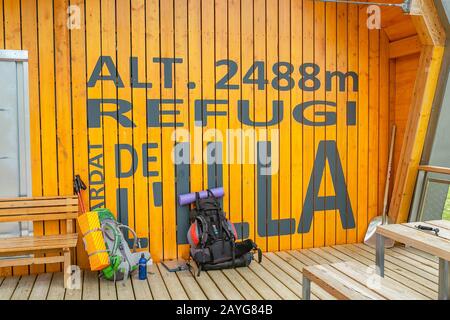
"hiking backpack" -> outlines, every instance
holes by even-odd
[[[199,193],[196,193],[196,200],[190,214],[191,224],[187,235],[188,241],[191,246],[190,251],[190,256],[194,260],[198,267],[198,276],[202,270],[215,270],[238,267],[248,266],[253,259],[253,252],[258,252],[258,262],[260,262],[262,257],[261,251],[253,241],[249,239],[237,243],[237,233],[233,223],[227,219],[222,209],[218,200],[210,190],[207,190],[208,194],[208,198],[200,199]]]
[[[127,226],[118,222],[109,209],[102,208],[92,210],[98,214],[101,229],[106,247],[109,257],[109,263],[111,264],[102,270],[100,276],[108,280],[118,281],[128,279],[131,273],[137,270],[139,261],[142,253],[150,265],[152,260],[149,252],[136,252],[136,248],[140,248],[139,240],[134,230]],[[134,239],[133,246],[131,250],[124,236],[124,232],[132,232]]]

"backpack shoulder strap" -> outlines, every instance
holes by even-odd
[[[200,222],[201,226],[201,232],[202,232],[200,236],[200,246],[203,248],[205,246],[208,239],[209,228],[208,224],[206,220],[202,215],[199,215],[195,218]]]

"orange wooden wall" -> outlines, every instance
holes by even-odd
[[[397,133],[395,142],[393,163],[392,180],[393,182],[396,175],[397,164],[398,165],[410,108],[415,81],[419,64],[420,52],[403,55],[390,59],[390,127],[395,124],[397,128]],[[382,10],[382,32],[384,32],[390,43],[400,42],[417,37],[417,31],[410,16],[406,15],[400,14],[398,9],[389,7]]]
[[[238,120],[237,100],[249,100],[252,120],[264,122],[272,118],[272,100],[284,101],[284,119],[277,124],[267,127],[266,137],[278,128],[280,147],[280,170],[272,177],[272,219],[295,219],[294,231],[287,235],[264,236],[258,231],[257,212],[258,195],[256,169],[254,164],[223,164],[224,208],[233,222],[248,222],[249,234],[263,249],[272,251],[314,247],[362,241],[370,219],[381,213],[388,152],[389,120],[389,40],[384,32],[366,28],[366,7],[318,3],[307,0],[80,0],[0,0],[0,48],[29,50],[29,68],[33,195],[72,194],[72,178],[77,172],[86,183],[95,167],[95,157],[102,155],[100,170],[105,179],[100,192],[97,185],[90,185],[103,199],[97,200],[91,195],[91,207],[102,203],[117,214],[117,188],[127,190],[129,224],[139,235],[150,239],[149,248],[155,260],[186,256],[188,245],[177,243],[176,186],[183,179],[188,179],[192,191],[204,190],[208,184],[208,168],[205,163],[190,165],[188,176],[178,178],[171,157],[173,127],[147,128],[146,99],[181,99],[180,103],[165,106],[172,111],[178,110],[177,120],[184,123],[184,128],[194,131],[195,101],[201,99],[227,100],[225,104],[213,104],[212,110],[227,111],[227,117],[209,117],[207,128],[214,128],[224,133],[227,128],[249,128]],[[318,146],[322,140],[336,141],[345,179],[356,224],[354,228],[344,230],[338,210],[316,211],[310,232],[301,234],[297,232]],[[103,117],[99,128],[88,128],[87,99],[113,99],[130,101],[134,108],[125,114],[136,124],[135,128],[125,127],[110,117]],[[337,102],[337,108],[326,109],[337,112],[337,124],[324,126],[302,125],[294,119],[292,111],[298,104],[314,100]],[[138,151],[139,163],[134,176],[116,178],[115,145],[119,143],[131,145]],[[88,87],[87,83],[100,56],[111,56],[124,84],[120,89],[111,81],[98,81],[94,87]],[[288,91],[277,91],[271,84],[273,77],[272,66],[279,61],[291,63],[294,67],[292,75],[295,85]],[[323,70],[318,76],[322,84],[318,90],[306,91],[299,88],[299,65],[314,62]],[[336,77],[326,91],[325,71],[357,72],[359,79],[359,90],[353,90],[351,80],[346,81],[346,91],[339,91]],[[239,70],[229,83],[240,89],[217,89],[214,84],[225,75],[226,67],[215,67],[215,62],[224,59],[235,60]],[[268,82],[260,91],[257,84],[242,83],[243,76],[256,61],[263,61]],[[152,60],[159,57],[184,59],[174,67],[173,87],[166,88],[163,65]],[[157,143],[159,147],[150,150],[156,161],[149,163],[148,171],[157,171],[158,176],[143,176],[141,146],[145,143]],[[328,166],[322,181],[311,180],[320,197],[336,195]],[[66,28],[68,5],[77,5],[81,10],[81,29]],[[140,82],[152,82],[152,88],[131,87],[130,56],[138,58],[137,76]],[[60,227],[55,221],[35,225],[36,234],[59,233]],[[346,101],[356,101],[356,125],[347,125]],[[155,204],[154,182],[162,182],[162,206]],[[81,245],[77,253],[79,265],[86,266],[86,259]],[[305,116],[323,122],[323,116],[310,110]],[[120,164],[125,168],[132,167],[132,157],[123,157]],[[117,111],[114,106],[105,104],[102,111]],[[33,266],[31,272],[43,271],[45,266]],[[60,266],[46,266],[46,271],[56,271]],[[196,88],[188,89],[187,82],[196,82]],[[25,268],[14,268],[14,273],[24,272]],[[317,105],[314,111],[323,111],[323,106]],[[195,150],[191,145],[191,159]],[[201,148],[208,146],[205,139]]]

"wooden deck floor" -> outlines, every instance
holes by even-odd
[[[86,272],[82,273],[83,284],[81,290],[64,290],[62,273],[46,274],[0,278],[0,300],[16,299],[59,300],[81,299],[86,300],[173,299],[300,299],[302,290],[302,266],[342,261],[357,261],[369,267],[374,265],[374,249],[362,244],[356,244],[304,250],[272,253],[265,253],[262,264],[254,263],[248,268],[243,268],[209,272],[202,272],[201,277],[195,277],[189,272],[168,273],[162,265],[153,265],[147,281],[140,281],[134,278],[124,283],[99,280],[96,273]],[[397,247],[386,251],[385,276],[394,279],[432,299],[437,299],[438,263],[436,258],[426,253],[410,248]],[[312,299],[330,299],[329,294],[312,284]]]

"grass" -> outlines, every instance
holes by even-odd
[[[446,202],[444,206],[444,211],[442,215],[442,218],[445,220],[450,220],[450,187],[449,190]]]

